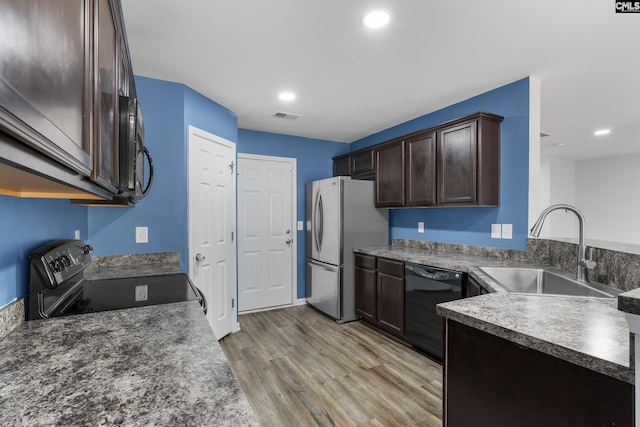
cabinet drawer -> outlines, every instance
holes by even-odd
[[[367,269],[375,270],[376,268],[376,257],[374,256],[355,253],[355,266]]]
[[[386,274],[397,277],[404,278],[404,263],[401,261],[392,260],[383,258],[378,258],[377,262],[378,266],[377,268],[378,272]]]

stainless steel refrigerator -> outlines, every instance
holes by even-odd
[[[356,320],[355,306],[354,259],[353,248],[357,247],[388,244],[388,211],[375,209],[374,204],[374,191],[375,183],[371,181],[353,180],[348,177],[336,177],[307,183],[306,192],[306,302],[340,322]]]

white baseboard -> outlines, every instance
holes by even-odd
[[[304,298],[299,298],[295,300],[293,304],[295,306],[306,305],[306,299]]]

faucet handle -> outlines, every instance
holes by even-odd
[[[583,267],[589,270],[590,270],[594,269],[597,265],[597,262],[593,260],[589,259],[582,259],[579,264]]]

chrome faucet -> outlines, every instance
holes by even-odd
[[[582,213],[576,208],[567,204],[557,204],[549,207],[542,212],[530,231],[531,235],[535,237],[539,237],[544,221],[551,211],[562,209],[573,212],[578,217],[579,223],[579,239],[577,261],[577,265],[576,280],[582,282],[587,282],[587,276],[586,271],[595,268],[597,264],[595,261],[586,258],[585,227],[585,219]]]

